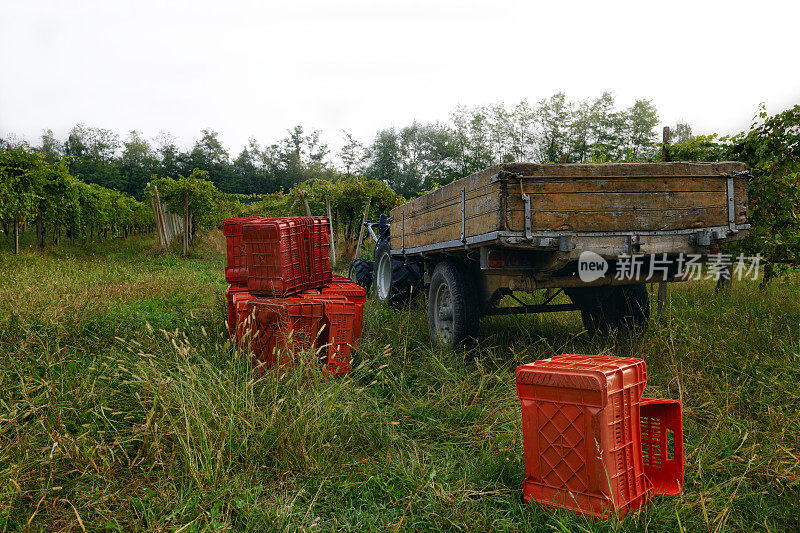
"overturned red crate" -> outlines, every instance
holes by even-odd
[[[235,337],[236,328],[238,320],[237,319],[236,304],[234,298],[241,294],[249,294],[246,285],[238,284],[232,284],[226,289],[225,293],[227,305],[227,325],[230,337],[233,338]]]
[[[244,217],[227,219],[223,223],[223,233],[226,239],[227,257],[227,263],[225,269],[225,277],[227,282],[232,284],[236,283],[243,284],[247,284],[247,275],[246,254],[242,237],[242,226],[246,223],[250,223],[265,220],[263,217]]]
[[[595,517],[604,517],[614,512],[624,513],[629,509],[637,509],[647,502],[652,490],[643,468],[638,404],[646,383],[646,366],[641,359],[583,355],[561,355],[553,358],[519,366],[516,373],[518,395],[522,403],[523,433],[526,477],[522,494],[526,502],[535,501],[549,507],[571,510]]]
[[[253,298],[248,303],[248,313],[253,317],[255,330],[253,335],[252,348],[254,355],[254,363],[261,368],[267,368],[280,364],[293,364],[299,352],[315,348],[317,339],[322,326],[323,310],[323,302],[299,298]]]
[[[307,247],[304,243],[305,227],[299,217],[268,219],[242,225],[242,235],[247,257],[248,272],[247,285],[252,294],[262,296],[283,297],[308,288],[307,259],[304,254]]]
[[[318,345],[326,347],[325,353],[327,354],[325,366],[326,372],[337,374],[347,373],[351,371],[351,359],[355,328],[354,321],[357,313],[356,304],[348,300],[345,296],[336,294],[321,294],[317,291],[304,291],[300,296],[306,299],[322,302],[324,306],[323,313],[323,323],[324,327],[318,341]]]
[[[248,303],[254,296],[248,292],[238,292],[233,294],[231,298],[234,314],[234,323],[233,330],[229,325],[229,331],[231,334],[231,338],[240,343],[243,339],[249,342],[252,337],[254,328],[253,319],[249,316]]]
[[[363,320],[363,310],[366,299],[366,290],[348,278],[344,278],[338,277],[341,279],[334,278],[330,286],[321,289],[321,294],[334,294],[343,296],[355,304],[355,314],[353,328],[354,344],[357,344],[362,334]]]
[[[248,303],[254,296],[249,293],[241,293],[234,296],[234,302],[236,310],[236,340],[241,343],[243,342],[246,344],[250,342],[255,332],[255,325],[253,319],[250,315],[250,311],[248,307]]]
[[[682,407],[680,401],[668,399],[662,399],[642,398],[639,405],[640,409],[642,452],[644,471],[653,486],[654,493],[658,495],[677,495],[682,492],[684,484],[684,464],[682,418]]]

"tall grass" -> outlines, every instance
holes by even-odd
[[[151,239],[135,239],[96,246],[90,251],[67,247],[0,257],[0,444],[0,522],[4,529],[275,529],[619,530],[797,530],[800,526],[799,440],[800,284],[796,278],[777,281],[761,293],[754,283],[736,284],[730,295],[715,295],[711,283],[672,285],[668,307],[642,338],[588,338],[575,313],[486,319],[469,364],[464,355],[430,347],[423,303],[402,312],[368,304],[363,339],[355,354],[355,371],[348,377],[330,379],[310,362],[278,372],[252,373],[246,356],[225,339],[222,264],[218,242],[210,238],[188,261],[154,250]],[[648,395],[682,399],[686,450],[686,490],[681,497],[657,499],[654,504],[619,521],[596,522],[521,504],[523,468],[520,415],[512,371],[518,364],[570,351],[643,357],[648,363]]]

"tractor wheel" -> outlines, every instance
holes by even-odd
[[[382,240],[376,244],[374,256],[374,268],[373,273],[374,293],[377,300],[397,308],[408,305],[418,294],[421,284],[421,276],[417,266],[402,260],[395,259],[391,256],[388,240]]]
[[[364,288],[368,293],[372,285],[373,267],[373,262],[358,258],[351,261],[349,275],[356,283]]]

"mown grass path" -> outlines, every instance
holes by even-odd
[[[796,277],[777,281],[761,293],[754,282],[736,284],[730,296],[715,295],[710,282],[673,285],[667,310],[641,339],[588,338],[574,313],[484,320],[474,363],[466,364],[463,355],[430,348],[423,305],[403,312],[367,305],[364,338],[355,356],[357,368],[348,379],[325,380],[313,365],[289,372],[252,376],[244,355],[229,347],[224,334],[223,259],[218,236],[205,240],[189,259],[154,252],[151,239],[135,239],[77,248],[65,246],[13,256],[0,251],[0,523],[3,529],[213,529],[566,530],[798,531],[800,525],[800,283]],[[519,405],[513,385],[516,365],[561,353],[602,353],[645,358],[648,365],[648,396],[679,398],[684,406],[687,486],[682,497],[657,499],[651,507],[618,521],[596,522],[521,504],[523,466]]]

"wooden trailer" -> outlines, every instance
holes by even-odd
[[[404,302],[426,288],[429,293],[429,321],[433,338],[446,346],[458,344],[476,328],[479,318],[486,314],[580,310],[588,330],[644,325],[650,312],[644,282],[682,280],[680,254],[708,254],[714,245],[744,238],[747,234],[747,167],[739,162],[698,163],[672,162],[662,163],[554,164],[504,163],[473,174],[395,208],[379,231],[373,275],[376,296],[383,301]],[[563,288],[572,304],[497,306],[500,300],[514,291]],[[584,252],[607,264],[608,271],[589,282],[583,280],[579,270]],[[620,278],[617,266],[633,257],[640,262],[640,272]],[[653,272],[654,257],[658,259],[658,272]]]

